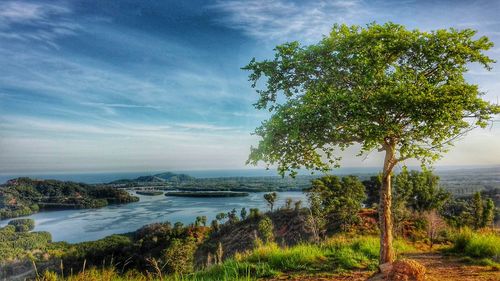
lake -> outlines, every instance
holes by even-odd
[[[65,241],[73,243],[100,239],[106,236],[134,231],[144,225],[159,222],[169,221],[173,223],[179,221],[185,224],[193,223],[197,216],[207,216],[209,224],[217,213],[230,211],[234,208],[239,212],[241,208],[258,208],[262,211],[269,210],[263,196],[266,192],[251,193],[246,197],[216,198],[168,197],[163,195],[153,196],[147,196],[137,195],[132,193],[140,198],[140,202],[120,205],[113,205],[98,209],[85,209],[42,212],[25,217],[35,219],[35,231],[49,231],[52,235],[53,241]],[[306,195],[301,192],[279,192],[276,207],[283,206],[286,198],[292,198],[294,202],[301,199],[306,205]],[[0,226],[6,225],[9,220],[1,220]]]

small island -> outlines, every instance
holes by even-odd
[[[189,197],[244,197],[249,195],[249,193],[245,192],[223,191],[175,191],[173,192],[167,192],[166,191],[165,196]]]
[[[163,193],[162,191],[146,190],[140,190],[136,191],[136,194],[140,195],[149,196],[155,196],[162,195]]]

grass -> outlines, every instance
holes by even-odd
[[[496,233],[491,231],[475,232],[468,228],[464,228],[452,237],[453,246],[448,250],[451,252],[478,259],[491,259],[497,262],[500,262],[500,235]]]
[[[376,269],[378,262],[379,242],[378,237],[367,236],[357,237],[336,236],[320,244],[302,244],[291,247],[280,247],[274,243],[263,245],[249,252],[236,254],[233,259],[229,259],[220,265],[214,265],[207,269],[183,276],[177,275],[162,277],[151,275],[147,276],[139,273],[128,273],[128,275],[121,276],[112,269],[90,270],[64,279],[58,278],[54,274],[46,273],[51,276],[40,281],[81,281],[85,280],[96,281],[141,281],[152,280],[175,281],[213,281],[224,280],[248,281],[266,277],[274,277],[284,273],[318,273],[322,272],[339,273],[355,269],[362,269],[371,271]],[[397,240],[394,245],[397,254],[415,250],[412,246],[402,241]]]

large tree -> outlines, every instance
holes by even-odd
[[[376,149],[385,153],[379,211],[381,234],[380,263],[392,262],[394,258],[391,211],[391,173],[396,164],[410,158],[415,158],[425,163],[438,159],[453,140],[477,126],[485,127],[494,114],[499,113],[499,108],[482,99],[478,86],[467,82],[464,77],[468,64],[476,62],[488,69],[494,61],[483,53],[494,45],[485,37],[476,38],[476,31],[451,29],[428,32],[409,30],[400,25],[389,23],[383,25],[371,24],[365,27],[340,25],[334,25],[330,34],[314,45],[301,46],[297,41],[276,46],[274,59],[261,61],[253,60],[242,69],[251,71],[249,79],[260,95],[256,108],[269,110],[273,115],[254,131],[261,139],[257,147],[252,147],[248,162],[256,165],[260,160],[270,165],[276,165],[282,176],[290,171],[293,176],[299,168],[327,171],[339,165],[340,158],[337,152],[355,144],[360,144],[360,155]]]

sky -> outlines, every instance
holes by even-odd
[[[0,173],[94,172],[168,170],[229,169],[244,168],[251,144],[256,146],[258,139],[250,133],[269,115],[254,108],[257,96],[247,79],[248,73],[240,69],[254,57],[260,60],[273,57],[273,47],[284,42],[296,40],[304,44],[314,44],[327,34],[334,23],[365,25],[372,22],[383,23],[390,21],[426,31],[442,28],[474,28],[497,45],[487,54],[500,61],[500,1],[384,1],[338,0],[328,1],[240,0],[218,1],[141,1],[115,0],[32,1],[0,0]],[[500,165],[500,122],[484,130],[475,130],[459,141],[436,165]],[[500,95],[500,62],[490,72],[473,65],[466,77],[470,82],[479,84],[486,100],[497,102]],[[383,161],[377,152],[357,158],[354,148],[346,152],[342,164],[349,167],[380,166]]]

